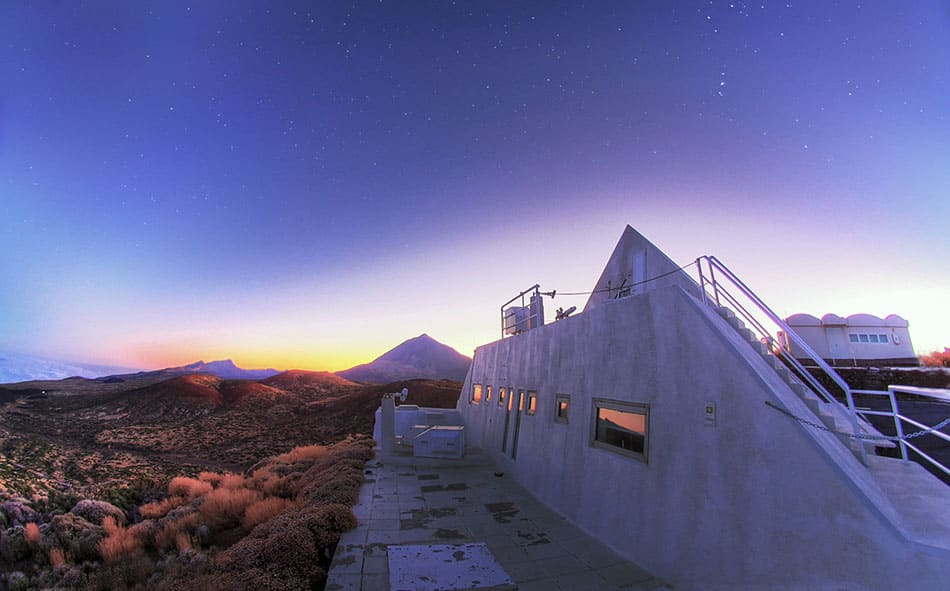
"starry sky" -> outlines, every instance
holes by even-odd
[[[917,351],[950,346],[948,254],[950,243],[950,13],[947,2],[727,2],[250,2],[245,0],[163,1],[4,1],[0,15],[0,349],[80,361],[154,368],[229,356],[241,366],[338,370],[370,359],[422,331],[464,353],[498,337],[498,306],[533,283],[565,292],[591,289],[625,224],[633,225],[681,264],[703,254],[717,254],[780,313],[897,313],[908,319]],[[583,305],[584,298],[558,298],[547,307]]]

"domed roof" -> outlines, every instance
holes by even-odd
[[[894,314],[889,314],[884,320],[884,325],[888,327],[901,327],[903,328],[908,326],[908,322],[904,319],[898,315]]]
[[[885,326],[884,320],[875,316],[868,314],[859,313],[848,316],[847,321],[849,326],[856,327],[860,326],[871,327],[876,327]]]
[[[836,314],[830,313],[824,315],[821,319],[821,323],[826,326],[843,326],[847,325],[847,320]]]
[[[809,314],[799,313],[800,314],[795,314],[786,318],[786,323],[791,326],[821,326],[821,321],[816,317]]]

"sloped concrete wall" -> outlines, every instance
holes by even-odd
[[[950,571],[950,558],[944,550],[908,542],[894,526],[885,501],[864,467],[831,435],[809,431],[763,403],[768,400],[802,413],[807,411],[785,384],[725,323],[675,284],[625,299],[606,301],[586,313],[478,348],[464,391],[469,393],[472,383],[538,391],[537,415],[522,416],[516,461],[500,452],[505,412],[495,401],[472,405],[464,395],[459,402],[469,442],[494,455],[501,466],[542,501],[615,549],[659,576],[676,583],[725,588],[894,589],[911,585],[916,589],[945,589]],[[591,445],[592,401],[594,397],[646,404],[650,406],[648,462],[642,462]],[[571,395],[569,423],[555,422],[555,395]],[[707,402],[716,405],[716,426],[706,426],[703,413]]]

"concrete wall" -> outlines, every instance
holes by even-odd
[[[603,303],[628,295],[638,295],[657,288],[673,285],[678,285],[689,292],[699,296],[699,287],[686,273],[675,272],[678,266],[659,249],[642,235],[628,225],[625,229],[613,251],[586,304],[584,310],[592,310]]]
[[[719,317],[676,284],[626,298],[607,301],[571,318],[477,348],[459,405],[470,444],[480,446],[539,499],[615,549],[657,575],[677,584],[699,584],[706,588],[896,589],[913,582],[914,589],[947,589],[949,554],[944,550],[909,542],[894,525],[895,514],[868,472],[834,436],[806,428],[764,404],[767,399],[803,416],[809,412],[767,364]],[[646,463],[591,445],[592,398],[649,404],[649,451]],[[537,415],[521,417],[517,459],[500,452],[506,408],[496,404],[499,385],[538,392]],[[491,385],[495,393],[490,403],[469,404],[471,384]],[[571,395],[569,423],[555,422],[555,396],[560,393]],[[716,406],[716,425],[708,426],[704,412],[708,402]]]

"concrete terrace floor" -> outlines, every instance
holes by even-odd
[[[458,544],[484,542],[520,591],[585,590],[606,590],[619,589],[641,591],[671,588],[631,562],[625,560],[543,505],[506,475],[495,477],[495,468],[475,456],[456,465],[414,458],[373,459],[366,464],[365,479],[354,512],[361,525],[344,534],[335,552],[326,587],[327,591],[386,591],[390,590],[387,546],[399,544]]]

